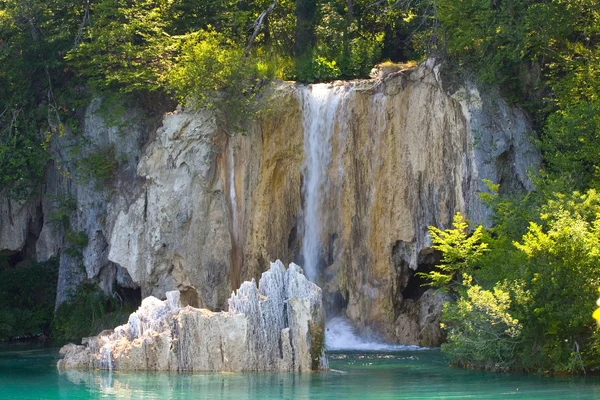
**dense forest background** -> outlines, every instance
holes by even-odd
[[[531,172],[536,188],[534,192],[507,196],[491,181],[486,199],[495,212],[493,229],[471,227],[457,215],[453,230],[430,230],[436,246],[443,254],[443,264],[426,278],[456,299],[443,311],[449,342],[443,347],[454,364],[481,368],[584,372],[600,367],[600,332],[591,318],[600,278],[600,150],[600,4],[595,0],[256,0],[0,0],[0,192],[17,200],[34,193],[43,178],[50,142],[60,135],[78,135],[82,109],[96,95],[117,103],[135,104],[152,112],[158,105],[182,103],[189,107],[210,107],[223,116],[233,134],[253,112],[255,98],[274,78],[312,82],[368,76],[375,63],[415,63],[434,56],[443,66],[448,81],[475,78],[481,86],[499,86],[505,97],[528,112],[536,131],[531,134],[543,153],[543,169]],[[0,273],[7,287],[0,311],[0,339],[49,330],[53,310],[31,290],[15,289],[25,279],[0,259]],[[68,314],[90,314],[77,300],[66,307],[52,329],[56,336],[78,335],[91,325],[84,322],[74,334],[69,328]],[[88,288],[79,294],[100,314],[117,307]],[[93,169],[100,175],[111,172],[102,155],[96,160],[81,160],[77,167]],[[54,267],[42,269],[51,283]],[[31,274],[42,274],[41,270],[30,267]]]

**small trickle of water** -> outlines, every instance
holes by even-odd
[[[234,236],[233,240],[237,243],[239,238],[237,207],[235,185],[235,161],[233,144],[231,138],[228,145],[228,153],[230,170],[229,177],[229,187],[230,197],[232,212],[232,235]]]
[[[105,370],[112,371],[113,367],[112,352],[112,345],[107,343],[101,348],[100,353],[100,369]]]
[[[305,273],[310,280],[314,282],[316,278],[320,247],[320,241],[321,221],[324,217],[321,203],[328,185],[327,172],[331,162],[332,145],[331,140],[337,122],[339,105],[347,91],[343,86],[333,87],[327,84],[316,84],[299,90],[300,105],[303,116],[304,142],[304,154],[305,158],[304,173],[303,196],[305,201],[304,218],[304,233],[302,249]]]
[[[426,349],[421,347],[410,345],[396,345],[384,343],[383,342],[362,337],[356,334],[352,325],[344,317],[336,317],[327,321],[325,339],[327,350],[339,351],[340,350],[350,351],[354,350],[363,351],[405,351]]]

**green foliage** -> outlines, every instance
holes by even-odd
[[[375,64],[381,60],[381,56],[384,36],[383,34],[378,34],[371,38],[355,38],[350,41],[348,54],[343,57],[340,63],[341,74],[346,77],[367,77]]]
[[[296,71],[298,80],[302,82],[328,81],[340,76],[341,72],[337,66],[335,61],[329,61],[322,57],[312,57],[308,58],[300,59],[297,62],[297,66]]]
[[[241,130],[242,117],[250,114],[253,101],[256,95],[255,87],[257,77],[252,58],[246,57],[241,46],[216,31],[211,30],[196,32],[187,36],[181,46],[181,53],[174,68],[169,77],[169,85],[173,88],[179,99],[183,103],[196,108],[206,107],[220,112],[223,121],[227,121],[230,129]]]
[[[528,7],[533,1],[511,0],[496,2],[485,0],[468,0],[462,1],[450,0],[438,1],[438,16],[447,33],[445,44],[453,56],[465,65],[475,69],[482,81],[495,84],[502,83],[509,94],[519,94],[519,83],[520,71],[527,44],[524,39],[527,33],[526,18]]]
[[[18,125],[21,121],[15,121],[15,126],[0,133],[0,188],[4,189],[10,197],[18,199],[23,199],[30,195],[41,181],[43,177],[43,172],[46,161],[48,157],[44,152],[37,138],[29,132],[22,132]]]
[[[81,8],[79,4],[62,0],[43,1],[39,0],[19,1],[7,0],[0,3],[0,99],[0,187],[12,197],[23,198],[36,189],[42,178],[48,156],[42,147],[45,138],[61,131],[63,120],[67,118],[70,109],[64,106],[64,81],[76,82],[69,80],[69,73],[64,67],[62,60],[65,50],[72,45],[79,22]]]
[[[530,223],[517,242],[509,239],[524,229],[514,221],[526,221],[524,217],[507,214],[504,218],[498,217],[499,224],[493,229],[486,232],[480,238],[487,246],[484,253],[462,268],[468,270],[479,285],[472,285],[468,279],[456,291],[458,298],[456,305],[447,305],[442,321],[449,327],[448,344],[443,347],[455,364],[497,369],[520,368],[530,371],[578,371],[597,366],[600,361],[598,328],[591,317],[594,307],[597,288],[600,284],[600,196],[593,189],[583,194],[576,192],[571,195],[555,195],[544,203],[541,209],[531,208]],[[500,316],[512,318],[519,323],[519,336],[499,336],[499,342],[490,348],[490,330],[507,324],[508,319],[501,323],[494,319]],[[461,245],[464,241],[459,229],[443,237],[448,246],[437,246],[447,260],[455,259],[464,249]],[[510,208],[511,199],[496,199],[497,211]],[[499,353],[494,346],[509,345],[514,347]],[[519,200],[512,199],[513,208],[519,207]],[[450,282],[446,275],[439,283]],[[450,241],[448,237],[463,239]]]
[[[593,102],[575,102],[549,116],[544,134],[544,139],[540,144],[545,157],[548,172],[552,179],[561,181],[563,186],[575,189],[584,189],[590,187],[600,188],[600,159],[597,152],[600,147],[600,100]]]
[[[49,222],[55,226],[55,229],[61,229],[64,234],[65,242],[67,246],[64,250],[64,252],[74,258],[81,257],[82,255],[82,251],[88,244],[89,239],[85,231],[76,231],[71,228],[70,218],[77,208],[76,199],[69,195],[61,195],[63,196],[58,196],[53,199],[55,210],[52,214],[49,215]]]
[[[46,263],[32,263],[28,265],[13,268],[3,264],[0,258],[0,340],[26,336],[44,334],[48,335],[50,331],[50,326],[53,316],[54,305],[56,294],[56,288],[58,276],[58,260],[52,260]]]
[[[131,312],[135,311],[133,305],[121,302],[115,297],[106,296],[96,285],[89,283],[85,283],[80,285],[77,289],[71,296],[69,300],[60,305],[55,314],[55,317],[52,323],[52,337],[58,339],[77,339],[88,336],[95,335],[105,329],[111,329],[126,322],[128,317]]]
[[[64,251],[73,258],[82,257],[82,250],[88,245],[89,239],[85,231],[75,231],[69,228],[65,229],[65,240],[69,247],[67,247]]]
[[[54,212],[48,216],[49,221],[59,227],[66,229],[70,226],[70,217],[72,213],[76,210],[77,204],[75,198],[69,195],[61,195],[53,198]]]
[[[505,290],[509,283],[505,282],[496,286],[491,290],[486,290],[477,285],[473,285],[471,276],[465,275],[463,281],[466,286],[466,294],[454,303],[446,303],[443,310],[442,325],[447,331],[448,343],[442,344],[442,351],[448,355],[452,364],[472,368],[496,370],[507,370],[514,364],[517,347],[521,342],[522,324],[510,314],[511,297],[509,291]],[[523,285],[518,282],[511,282],[513,290]],[[521,290],[521,295],[520,301],[524,296]]]
[[[346,2],[334,2],[323,2],[320,8],[321,20],[315,29],[316,43],[311,60],[305,60],[299,59],[297,74],[299,81],[310,82],[317,80],[331,80],[336,78],[367,77],[373,66],[381,60],[388,20],[384,18],[388,13],[392,13],[391,9],[378,11],[378,17],[372,12],[367,11],[371,5],[361,1],[352,1],[352,13],[350,13]]]
[[[118,162],[116,156],[116,150],[114,145],[90,152],[85,156],[77,159],[76,165],[78,178],[83,182],[94,182],[100,187],[107,184],[113,179],[118,167]]]
[[[66,60],[83,75],[87,78],[89,84],[100,90],[116,90],[127,92],[146,90],[153,91],[161,87],[160,80],[164,67],[161,62],[168,52],[168,36],[166,31],[169,2],[165,0],[149,0],[130,2],[123,0],[106,0],[92,3],[90,11],[94,19],[94,23],[85,29],[84,40],[67,54]]]
[[[456,286],[461,284],[460,280],[463,274],[471,274],[475,265],[478,260],[487,250],[488,245],[481,242],[483,234],[483,229],[481,226],[477,227],[471,235],[468,234],[468,223],[465,222],[461,214],[457,213],[454,217],[453,222],[453,229],[441,230],[432,226],[429,227],[429,233],[433,244],[433,248],[442,252],[442,257],[441,264],[437,266],[437,269],[427,273],[418,273],[418,275],[428,280],[431,286],[450,290],[451,294],[456,294]]]
[[[572,361],[574,347],[581,349],[582,365],[588,367],[592,333],[597,329],[591,317],[593,311],[597,288],[600,284],[600,196],[593,190],[585,194],[575,193],[571,196],[562,196],[547,203],[542,209],[543,226],[532,222],[521,242],[515,243],[516,248],[527,256],[527,260],[522,269],[522,277],[526,282],[531,295],[531,303],[524,306],[523,313],[527,319],[525,335],[530,342],[531,348],[526,348],[522,362],[530,369],[548,370],[552,369],[567,370]]]

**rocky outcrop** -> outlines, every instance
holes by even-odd
[[[111,261],[125,267],[134,280],[141,285],[143,298],[150,295],[162,297],[167,290],[179,290],[186,293],[186,299],[190,305],[214,309],[225,309],[228,295],[235,286],[231,285],[229,253],[233,247],[228,222],[229,215],[223,182],[219,179],[218,156],[220,152],[217,125],[210,114],[176,112],[166,116],[153,141],[146,150],[138,166],[138,175],[145,179],[145,184],[139,196],[129,207],[119,210],[112,233],[109,237],[110,249],[108,256]]]
[[[25,201],[16,201],[0,196],[0,254],[18,254],[18,259],[35,260],[43,262],[57,256],[60,264],[57,291],[56,306],[60,305],[82,281],[87,280],[97,283],[106,294],[111,294],[116,286],[135,289],[139,286],[130,277],[128,271],[108,259],[108,241],[118,212],[124,208],[137,196],[141,186],[135,173],[144,142],[149,135],[149,126],[141,121],[141,111],[133,108],[113,117],[113,121],[108,123],[101,109],[102,99],[94,99],[82,115],[82,131],[76,135],[68,129],[64,135],[57,135],[50,143],[50,160],[46,169],[44,181],[35,195]],[[95,176],[94,166],[81,168],[85,161],[99,156],[114,164],[114,169],[101,179]]]
[[[86,338],[83,345],[68,344],[60,350],[64,358],[58,362],[58,369],[156,370],[165,371],[285,371],[305,372],[317,370],[326,363],[324,352],[324,313],[320,288],[306,279],[299,266],[291,263],[287,270],[278,260],[262,276],[257,287],[254,281],[244,283],[229,299],[229,312],[216,312],[187,306],[181,307],[179,290],[166,293],[167,300],[161,301],[154,297],[144,299],[140,308],[129,317],[128,323],[92,338]]]

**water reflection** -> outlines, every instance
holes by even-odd
[[[368,352],[333,352],[330,356],[331,368],[342,371],[310,374],[246,373],[164,373],[89,371],[70,371],[57,374],[58,349],[49,350],[12,347],[0,352],[0,400],[61,400],[83,400],[99,398],[112,399],[273,399],[328,399],[335,400],[358,399],[362,400],[409,399],[497,399],[501,398],[520,399],[600,399],[600,377],[552,377],[512,374],[496,374],[448,367],[438,351]]]
[[[252,373],[149,373],[141,372],[69,371],[61,374],[59,385],[63,399],[99,397],[126,399],[173,399],[190,398],[213,399],[334,399],[462,399],[466,398],[487,399],[507,398],[518,399],[600,399],[600,380],[577,377],[556,378],[513,374],[497,374],[448,368],[444,361],[436,351],[387,353],[351,352],[331,354],[331,366],[338,371],[308,374]]]
[[[121,399],[157,399],[187,397],[191,394],[201,398],[236,399],[244,400],[248,399],[277,398],[309,398],[312,382],[318,374],[243,373],[161,373],[139,372],[79,371],[66,371],[60,374],[74,385],[85,386],[87,391]]]

